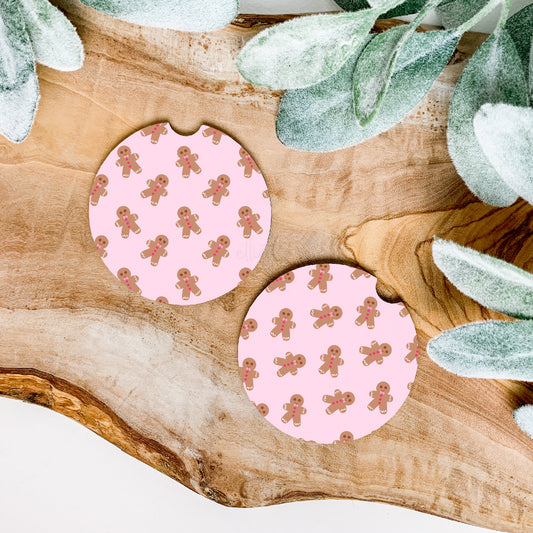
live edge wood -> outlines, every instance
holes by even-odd
[[[34,129],[26,143],[16,146],[0,140],[0,235],[3,250],[0,265],[0,394],[46,406],[73,418],[132,455],[216,502],[233,506],[257,506],[315,498],[354,498],[395,504],[460,521],[512,532],[533,531],[533,442],[512,423],[512,408],[533,401],[533,388],[518,382],[462,379],[443,371],[422,353],[412,394],[392,421],[373,434],[348,445],[319,445],[297,441],[272,428],[248,401],[239,379],[236,352],[239,325],[251,301],[272,277],[289,268],[322,259],[360,265],[378,277],[381,294],[392,301],[402,299],[411,312],[423,345],[440,330],[494,315],[455,291],[431,262],[430,249],[433,235],[449,238],[533,270],[533,210],[521,200],[505,210],[486,206],[470,195],[455,172],[446,150],[445,133],[448,106],[455,82],[470,55],[486,36],[468,33],[427,98],[402,123],[386,133],[359,146],[329,154],[300,153],[286,148],[276,139],[274,125],[280,94],[244,83],[233,63],[242,44],[260,29],[286,17],[243,16],[227,29],[205,36],[142,28],[113,20],[70,0],[56,2],[76,25],[86,47],[84,69],[70,74],[39,67],[42,98]],[[194,132],[203,123],[217,125],[245,145],[262,167],[272,196],[273,224],[268,248],[257,269],[241,287],[211,303],[183,308],[154,303],[128,292],[108,272],[94,250],[89,231],[87,200],[91,180],[104,157],[120,140],[142,126],[165,120],[184,133]]]

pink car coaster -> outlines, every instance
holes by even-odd
[[[269,195],[261,171],[247,151],[230,137],[215,128],[203,126],[193,135],[183,136],[173,131],[168,122],[147,127],[128,137],[111,152],[101,166],[91,187],[89,213],[91,231],[97,251],[108,268],[126,287],[152,300],[174,304],[187,305],[201,303],[218,297],[235,288],[257,264],[265,248],[270,230],[271,210]]]
[[[249,309],[242,326],[238,348],[239,370],[246,392],[259,411],[271,424],[291,436],[321,443],[345,442],[367,435],[380,427],[393,417],[408,396],[417,371],[418,344],[414,325],[404,305],[385,303],[376,293],[375,278],[361,270],[338,264],[320,264],[302,267],[284,274],[272,282],[257,298]]]

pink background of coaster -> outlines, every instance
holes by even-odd
[[[121,142],[108,156],[96,174],[105,174],[109,178],[108,195],[100,198],[97,206],[89,205],[90,226],[93,239],[103,234],[109,241],[103,261],[115,277],[120,268],[127,267],[133,276],[139,276],[137,284],[145,297],[155,300],[160,297],[166,297],[169,303],[184,305],[196,304],[216,298],[235,288],[242,281],[238,274],[242,268],[254,269],[267,245],[271,222],[271,208],[263,176],[253,170],[251,178],[245,178],[243,167],[238,166],[240,145],[229,136],[223,134],[219,145],[213,144],[212,137],[206,137],[201,133],[207,128],[203,125],[194,135],[182,136],[172,130],[169,124],[165,124],[169,133],[160,136],[157,144],[152,144],[150,135],[144,136],[138,131]],[[176,227],[177,209],[183,206],[189,206],[193,214],[199,214],[200,235],[192,233],[188,239],[181,238],[181,229]],[[149,259],[140,258],[140,253],[147,248],[146,240],[154,240],[160,233],[169,237],[168,256],[160,258],[158,266],[152,266]],[[229,196],[222,198],[219,206],[212,206],[212,198],[203,198],[201,193],[209,187],[208,181],[217,179],[220,174],[228,174],[231,180]],[[128,238],[121,238],[121,229],[115,226],[117,208],[123,205],[129,207],[132,213],[139,216],[137,223],[142,231],[138,234],[131,233]],[[208,240],[216,241],[220,235],[227,235],[231,241],[228,258],[222,258],[220,267],[213,267],[211,259],[204,259],[201,253],[209,248]],[[181,267],[187,268],[197,277],[201,295],[191,295],[189,300],[184,301],[175,285],[178,281],[177,272]],[[248,240],[243,237],[243,228],[237,226],[238,210],[245,205],[261,216],[259,222],[263,230],[260,234],[253,232]],[[198,163],[202,170],[198,175],[191,171],[189,178],[182,178],[182,169],[176,166],[177,151],[180,146],[187,146],[199,156]],[[140,192],[148,188],[147,180],[154,180],[160,173],[169,177],[168,196],[161,197],[157,206],[152,206],[150,198],[142,198]],[[122,177],[122,168],[116,165],[118,148],[124,145],[130,147],[132,152],[139,155],[137,162],[143,170],[138,174],[132,172],[129,178]]]
[[[265,403],[270,411],[265,418],[280,430],[295,437],[322,443],[333,443],[345,431],[350,431],[356,439],[375,431],[393,417],[409,394],[408,385],[414,381],[417,368],[417,359],[408,364],[404,359],[409,351],[407,344],[412,343],[416,333],[410,316],[400,316],[403,306],[384,302],[375,291],[376,278],[362,276],[355,280],[350,277],[354,269],[344,265],[332,264],[329,273],[333,276],[326,293],[320,293],[318,287],[312,290],[306,286],[311,279],[309,272],[315,266],[306,266],[294,270],[295,278],[283,291],[277,289],[270,293],[263,291],[250,307],[245,320],[252,318],[258,322],[257,330],[250,332],[247,340],[241,338],[238,347],[239,367],[247,357],[255,358],[259,377],[255,379],[253,390],[245,390],[255,404]],[[272,318],[278,316],[280,309],[287,307],[293,311],[296,327],[292,329],[289,342],[282,340],[281,335],[274,338],[269,334],[273,327]],[[330,416],[324,411],[329,405],[321,400],[324,394],[332,395],[335,389],[355,393],[355,402],[347,408],[347,413],[334,412]],[[381,414],[378,408],[370,412],[366,406],[372,399],[368,393],[381,381],[389,382],[393,401],[388,404],[387,414]],[[295,427],[292,422],[282,423],[281,418],[286,412],[282,407],[294,393],[302,395],[307,414],[302,415],[301,427]],[[343,316],[330,327],[326,325],[317,330],[313,326],[315,319],[310,314],[310,309],[320,309],[323,303],[343,308]],[[376,297],[381,315],[375,319],[375,329],[368,329],[367,325],[357,326],[354,320],[361,314],[355,310],[369,296]],[[359,350],[360,346],[370,346],[373,340],[392,345],[392,353],[379,365],[375,362],[365,367],[362,362],[365,357]],[[328,373],[320,374],[317,369],[324,363],[319,359],[334,343],[341,348],[344,365],[339,367],[339,375],[335,378]],[[276,371],[281,367],[273,363],[274,357],[284,357],[286,352],[306,356],[306,365],[299,369],[296,376],[289,374],[279,378]]]

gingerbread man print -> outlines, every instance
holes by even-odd
[[[245,320],[241,328],[240,337],[245,340],[249,339],[249,337],[250,333],[256,331],[258,327],[258,324],[256,320],[252,318],[248,318],[250,319]]]
[[[359,279],[362,276],[366,278],[370,278],[371,276],[370,274],[366,272],[361,269],[357,268],[355,268],[351,274],[350,278],[355,280]]]
[[[362,306],[357,306],[357,311],[361,314],[355,321],[356,326],[360,326],[366,323],[369,330],[375,328],[375,318],[379,317],[380,313],[377,309],[378,303],[375,298],[370,296],[365,299]]]
[[[169,243],[168,237],[164,235],[158,235],[154,240],[150,240],[146,241],[147,249],[143,250],[140,254],[141,258],[145,259],[150,257],[150,264],[153,266],[158,266],[159,261],[161,257],[165,257],[169,254],[166,249]]]
[[[280,291],[286,291],[286,286],[294,281],[295,277],[294,273],[291,271],[283,275],[282,275],[269,284],[266,289],[266,293],[271,293],[277,289]]]
[[[187,239],[191,236],[191,232],[197,235],[201,233],[201,229],[197,222],[199,220],[199,216],[196,214],[192,214],[191,210],[188,206],[183,206],[178,209],[177,213],[178,217],[178,221],[176,222],[176,226],[182,229],[182,238]]]
[[[212,144],[216,145],[220,144],[221,139],[224,134],[220,131],[216,129],[211,127],[208,127],[203,130],[202,135],[207,138],[212,136]]]
[[[355,400],[355,396],[352,392],[346,391],[348,392],[342,393],[340,389],[336,389],[332,395],[324,395],[322,399],[326,403],[330,404],[326,409],[326,413],[330,415],[337,411],[341,413],[346,413],[348,406],[353,404]]]
[[[190,269],[185,268],[181,268],[177,273],[178,282],[175,285],[177,289],[182,291],[182,300],[188,301],[190,298],[191,293],[196,296],[201,295],[201,291],[197,284],[200,279],[196,276],[191,275]]]
[[[208,182],[209,188],[203,191],[202,196],[205,198],[212,198],[212,205],[216,206],[220,205],[221,199],[224,197],[228,197],[230,193],[228,187],[231,181],[228,175],[222,174],[215,180],[210,179]]]
[[[277,376],[282,377],[289,373],[292,375],[297,375],[299,369],[305,366],[306,362],[305,356],[301,354],[293,355],[291,352],[287,352],[285,357],[277,357],[273,359],[273,363],[281,367],[277,371]]]
[[[319,264],[313,269],[309,271],[311,278],[308,284],[308,288],[312,290],[318,286],[321,293],[327,293],[327,283],[333,279],[333,276],[329,272],[330,268],[330,264]]]
[[[388,403],[393,401],[393,397],[389,394],[390,390],[390,386],[387,382],[383,381],[378,383],[375,390],[369,392],[370,397],[372,398],[371,402],[367,406],[370,411],[375,410],[379,405],[379,411],[382,415],[387,413],[387,407]]]
[[[243,267],[239,272],[239,277],[243,282],[251,273],[251,269],[247,267]]]
[[[225,258],[229,257],[229,253],[228,248],[230,244],[230,240],[228,236],[223,235],[218,237],[217,241],[210,240],[208,243],[209,249],[202,253],[202,258],[207,259],[212,258],[212,264],[215,268],[219,266],[223,257]]]
[[[151,205],[157,206],[161,197],[165,197],[168,196],[168,192],[166,188],[169,184],[169,180],[167,176],[163,174],[159,174],[155,180],[148,179],[147,182],[148,188],[142,191],[140,194],[142,198],[151,198]]]
[[[239,209],[238,214],[240,218],[237,222],[237,226],[243,228],[243,238],[250,238],[252,232],[259,234],[263,233],[263,228],[259,225],[258,220],[260,219],[260,215],[252,212],[251,208],[247,206],[244,206]]]
[[[419,357],[419,349],[418,338],[415,334],[415,336],[412,343],[408,343],[407,342],[406,347],[409,351],[407,355],[406,355],[404,359],[407,363],[410,363]]]
[[[189,178],[191,171],[198,175],[201,171],[201,169],[197,162],[199,158],[198,154],[193,154],[188,146],[182,146],[177,150],[178,160],[176,161],[176,165],[178,168],[182,168],[182,178]]]
[[[102,258],[104,258],[108,255],[106,250],[105,249],[109,244],[108,240],[105,236],[101,235],[100,235],[95,238],[95,244],[98,255]]]
[[[169,303],[167,298],[163,296],[159,296],[155,301],[159,303],[169,304],[167,303]]]
[[[243,148],[241,147],[239,151],[240,158],[237,165],[244,168],[244,176],[249,179],[252,175],[253,170],[261,175],[259,168],[248,152]]]
[[[121,228],[121,234],[122,238],[128,238],[131,232],[138,235],[141,231],[141,229],[136,222],[139,218],[137,214],[132,214],[130,210],[127,206],[122,206],[117,209],[116,213],[118,218],[115,222],[115,226]]]
[[[296,328],[296,323],[292,320],[293,316],[293,312],[288,308],[284,308],[279,311],[279,316],[272,318],[272,322],[275,326],[270,333],[272,337],[276,337],[281,334],[284,341],[290,341],[290,330]]]
[[[128,268],[124,267],[118,270],[117,275],[118,279],[124,283],[129,289],[139,294],[143,293],[140,289],[137,284],[139,280],[139,277],[131,274],[131,272]]]
[[[371,347],[361,346],[359,350],[362,354],[366,355],[362,362],[364,366],[368,366],[375,361],[380,366],[383,362],[384,358],[389,356],[392,352],[392,348],[389,344],[385,343],[380,344],[376,341],[372,341]]]
[[[283,423],[288,423],[292,421],[295,427],[301,426],[301,416],[307,414],[307,409],[303,407],[304,399],[300,394],[295,394],[290,397],[289,403],[283,404],[283,408],[286,412],[281,419]]]
[[[316,309],[312,309],[310,312],[311,316],[317,319],[312,326],[316,329],[318,329],[325,325],[329,327],[333,327],[336,320],[338,320],[342,317],[343,313],[342,309],[338,306],[331,307],[327,304],[323,304],[320,310]]]
[[[254,386],[254,379],[259,378],[259,373],[255,370],[256,366],[256,361],[252,358],[247,358],[243,361],[243,365],[239,369],[240,375],[244,385],[247,390],[253,390]]]
[[[266,417],[269,413],[269,407],[265,403],[255,404],[255,402],[253,402],[254,405],[259,412],[263,417]]]
[[[354,440],[354,438],[353,434],[349,431],[345,431],[343,432],[342,432],[338,440],[333,441],[333,444],[337,444],[350,442]]]
[[[153,144],[157,144],[161,135],[165,135],[169,132],[165,124],[157,124],[150,126],[146,127],[140,130],[142,137],[150,136],[151,142]]]
[[[118,148],[117,153],[119,158],[116,162],[116,166],[122,167],[122,176],[125,178],[129,178],[132,171],[137,174],[141,173],[142,169],[138,163],[139,155],[135,153],[132,153],[130,147],[123,145]]]
[[[109,180],[107,176],[103,174],[99,174],[94,179],[91,191],[90,202],[91,206],[97,206],[100,198],[108,195],[108,192],[105,187],[109,184]]]
[[[338,377],[338,367],[343,365],[344,361],[341,357],[341,348],[336,345],[331,345],[328,349],[327,353],[320,356],[320,360],[323,361],[322,366],[318,369],[320,374],[326,374],[329,370],[331,377],[335,378]]]

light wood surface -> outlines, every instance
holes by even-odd
[[[256,506],[316,498],[351,498],[386,502],[457,520],[512,532],[533,531],[533,442],[512,423],[512,409],[533,399],[533,388],[519,382],[464,380],[441,370],[423,352],[411,395],[392,421],[370,436],[344,446],[308,444],[288,437],[269,425],[249,402],[239,380],[236,349],[240,323],[254,297],[277,274],[304,263],[331,260],[358,264],[378,277],[381,294],[391,300],[403,299],[411,312],[423,345],[437,332],[465,322],[494,316],[454,290],[431,262],[430,249],[433,234],[486,251],[533,271],[533,210],[522,201],[506,209],[489,208],[472,197],[456,175],[446,150],[445,133],[448,107],[454,84],[471,53],[485,36],[469,33],[427,98],[398,127],[357,147],[330,154],[312,154],[293,151],[278,143],[274,128],[279,94],[247,84],[238,76],[234,61],[241,45],[260,29],[284,17],[241,17],[232,27],[204,36],[138,27],[109,19],[71,0],[57,1],[78,28],[88,54],[83,69],[70,74],[39,67],[42,98],[34,129],[26,143],[16,146],[0,140],[0,233],[3,249],[0,267],[0,394],[47,406],[74,419],[136,457],[214,501],[230,506]],[[154,303],[129,292],[109,273],[93,248],[88,222],[88,193],[94,174],[109,151],[123,138],[145,125],[165,120],[180,132],[193,133],[202,123],[219,126],[249,149],[262,168],[272,196],[273,223],[270,241],[257,270],[238,288],[214,302],[183,308]]]

